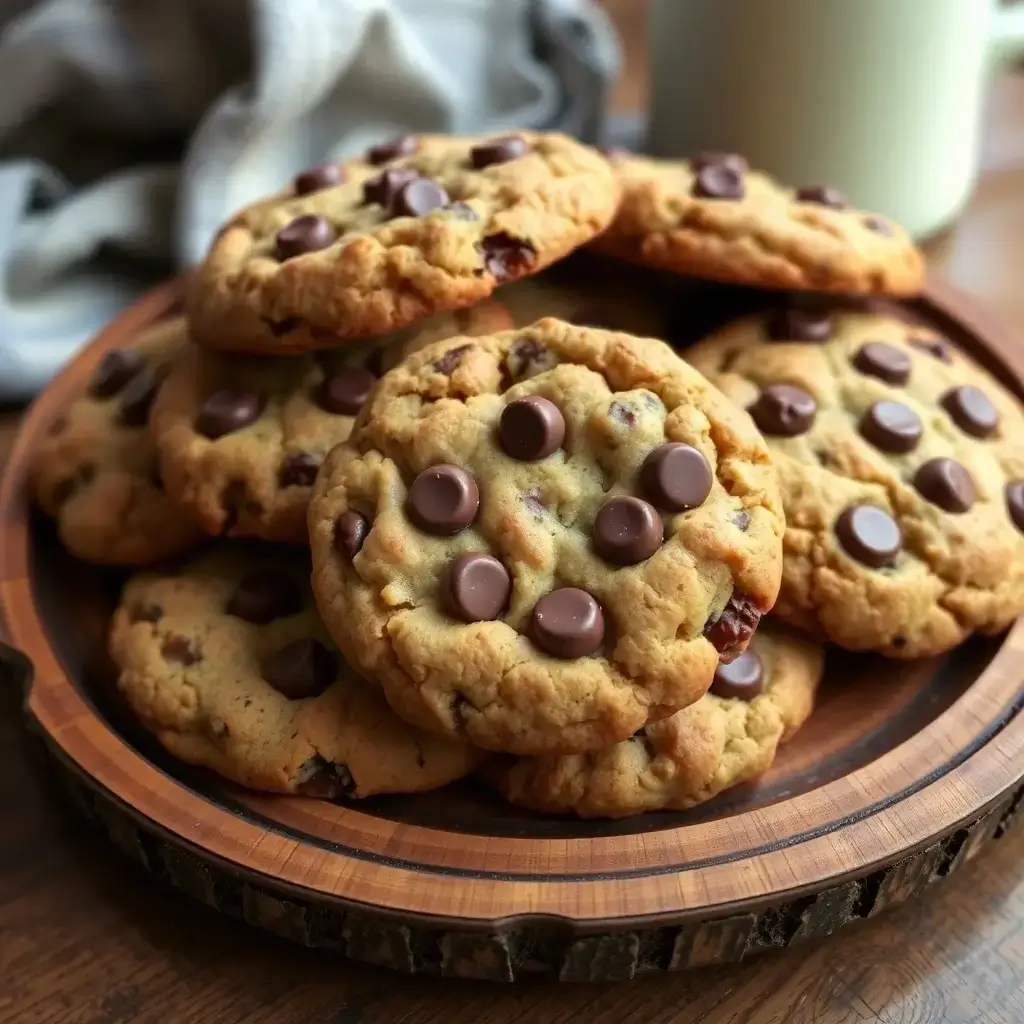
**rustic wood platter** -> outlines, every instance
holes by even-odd
[[[507,981],[539,972],[569,980],[629,978],[638,972],[722,963],[825,934],[918,895],[1004,833],[1018,813],[1024,778],[1024,622],[1002,637],[975,639],[948,656],[907,664],[831,651],[817,710],[764,779],[689,812],[653,814],[614,823],[541,817],[507,807],[470,780],[431,794],[345,804],[247,793],[169,759],[119,705],[104,650],[106,623],[123,577],[76,564],[60,549],[53,528],[31,510],[24,485],[33,445],[81,388],[103,352],[177,307],[180,288],[170,284],[152,293],[112,324],[48,388],[27,415],[0,487],[0,665],[4,685],[23,685],[27,715],[81,809],[128,855],[157,877],[219,910],[297,941],[400,970]],[[944,282],[933,280],[915,312],[971,352],[1019,394],[1024,394],[1024,343]]]

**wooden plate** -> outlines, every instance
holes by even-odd
[[[176,285],[152,293],[108,328],[50,387],[29,411],[0,488],[0,630],[9,643],[2,664],[25,684],[28,716],[59,765],[81,807],[134,859],[171,884],[223,911],[302,942],[407,971],[506,980],[537,970],[567,979],[624,979],[639,971],[718,963],[823,934],[909,898],[961,865],[1009,826],[1019,805],[1024,758],[1021,672],[1024,623],[1004,637],[974,640],[947,657],[906,664],[832,651],[818,710],[764,779],[691,812],[649,815],[615,823],[543,818],[505,807],[475,783],[465,782],[433,794],[344,805],[247,793],[175,764],[138,730],[117,702],[103,649],[105,627],[121,578],[73,563],[57,545],[53,528],[30,511],[25,492],[26,466],[35,442],[84,383],[104,349],[127,342],[139,328],[166,314],[179,299]],[[1024,344],[948,286],[935,280],[917,311],[978,357],[1020,394],[1024,388]]]

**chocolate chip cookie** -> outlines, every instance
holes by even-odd
[[[626,155],[612,160],[623,188],[622,203],[610,228],[591,245],[596,251],[650,267],[736,284],[825,292],[878,293],[902,296],[917,294],[923,284],[924,264],[921,255],[900,226],[880,216],[853,209],[836,189],[814,185],[791,189],[752,169],[740,155],[707,152],[687,161],[665,161]]]
[[[395,363],[404,344],[421,337],[428,341],[463,333],[489,332],[508,325],[511,317],[497,302],[489,301],[467,310],[438,316],[407,332],[397,332],[378,341],[335,351],[297,356],[247,356],[219,354],[190,345],[181,352],[153,408],[152,429],[159,450],[162,474],[169,492],[212,536],[254,537],[293,544],[307,544],[306,511],[313,482],[327,450],[350,434],[355,417],[383,369]]]
[[[737,657],[775,598],[781,567],[782,518],[775,475],[763,442],[748,420],[663,343],[544,319],[528,328],[485,337],[449,339],[415,352],[380,381],[348,441],[329,453],[309,505],[314,591],[325,622],[352,663],[382,684],[390,703],[406,720],[443,734],[464,737],[484,748],[519,753],[571,752],[607,746],[699,699],[710,684],[720,657]]]
[[[84,393],[56,419],[34,453],[31,470],[33,492],[40,507],[56,521],[61,542],[74,556],[90,563],[131,566],[144,565],[182,553],[200,541],[201,533],[175,506],[158,475],[156,449],[145,427],[151,404],[170,363],[185,344],[186,330],[180,317],[149,329],[130,347],[106,351]]]
[[[190,764],[207,766],[230,780],[257,789],[325,798],[364,797],[377,793],[421,791],[438,787],[471,771],[481,758],[470,746],[423,733],[405,724],[389,709],[378,688],[357,677],[339,657],[316,612],[308,586],[309,566],[305,553],[238,544],[214,549],[192,560],[178,573],[137,575],[127,583],[112,622],[109,648],[119,671],[118,688],[143,723],[174,756]]]
[[[596,152],[560,134],[524,132],[503,138],[475,139],[425,135],[405,136],[370,149],[360,160],[317,168],[299,175],[284,192],[244,209],[223,228],[193,280],[187,307],[198,342],[210,348],[272,354],[328,348],[395,330],[442,311],[469,306],[489,296],[498,285],[535,273],[592,238],[612,220],[620,192],[609,164]]]
[[[855,310],[788,304],[764,316],[737,321],[688,352],[687,357],[751,415],[769,443],[779,474],[787,522],[782,590],[774,612],[795,625],[815,631],[848,648],[910,658],[946,651],[974,632],[991,633],[1004,629],[1024,608],[1024,419],[1019,402],[955,347],[932,331],[897,317]]]
[[[809,716],[824,662],[822,645],[799,637],[766,620],[740,658],[718,667],[709,692],[695,703],[664,720],[646,726],[630,739],[604,750],[587,753],[519,759],[499,757],[484,765],[481,773],[513,804],[548,813],[571,813],[585,818],[602,817],[617,818],[657,810],[682,810],[704,802],[728,788],[762,775],[774,761],[778,745],[790,737]]]

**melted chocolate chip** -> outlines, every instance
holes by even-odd
[[[150,410],[166,374],[166,367],[151,367],[134,376],[120,392],[120,420],[124,425],[132,427],[141,427],[146,424]]]
[[[692,195],[698,198],[718,200],[741,200],[745,194],[744,172],[733,165],[726,163],[708,164],[698,168],[692,190]]]
[[[748,161],[740,154],[716,151],[702,151],[690,159],[690,164],[696,172],[710,166],[729,166],[735,169],[740,174],[746,173],[749,169]]]
[[[109,398],[116,394],[145,367],[145,361],[137,351],[132,349],[112,349],[105,353],[92,377],[88,390],[92,396],[101,399]]]
[[[905,385],[910,378],[911,364],[909,356],[901,349],[881,341],[866,342],[859,348],[852,359],[853,366],[862,373],[894,385]]]
[[[800,341],[814,343],[823,343],[830,340],[834,333],[834,323],[831,316],[825,308],[814,303],[791,303],[774,311],[767,319],[765,325],[768,338],[773,341]]]
[[[315,481],[320,465],[320,459],[306,452],[299,451],[287,454],[281,462],[278,473],[278,483],[281,488],[296,486],[310,487]]]
[[[276,619],[295,614],[303,606],[300,588],[288,574],[278,569],[266,568],[253,571],[241,580],[229,600],[226,609],[228,614],[251,623],[263,625]]]
[[[297,175],[294,180],[294,190],[297,195],[304,195],[317,192],[339,184],[345,180],[346,176],[341,166],[336,163],[325,163],[308,168]]]
[[[983,438],[990,436],[997,428],[999,421],[998,412],[984,393],[979,389],[971,385],[963,385],[949,390],[940,398],[940,403],[960,429],[974,437]]]
[[[961,463],[949,458],[934,458],[924,463],[917,471],[913,480],[914,488],[928,501],[949,513],[960,514],[968,511],[976,501],[977,494],[974,482],[968,470]]]
[[[180,634],[173,634],[165,639],[161,648],[161,654],[166,661],[180,664],[187,667],[197,663],[202,660],[202,655],[198,647],[193,645],[189,638]]]
[[[409,168],[392,168],[383,172],[376,178],[367,180],[363,184],[363,194],[364,202],[368,204],[373,203],[378,204],[386,209],[390,209],[399,190],[405,185],[415,180],[418,176],[417,172]]]
[[[402,156],[411,155],[417,148],[417,140],[415,135],[409,134],[404,134],[371,147],[366,151],[366,161],[372,164],[379,165]]]
[[[845,209],[849,204],[844,195],[837,189],[831,186],[804,186],[796,190],[795,197],[797,201],[812,204],[819,205],[838,210]]]
[[[311,638],[304,638],[289,643],[272,655],[264,660],[261,667],[262,676],[273,687],[289,699],[303,699],[317,696],[325,691],[336,678],[337,668],[335,656],[320,642]]]
[[[872,568],[880,568],[893,564],[902,547],[902,535],[899,525],[887,512],[871,505],[862,504],[849,507],[837,519],[835,528],[837,537],[842,547],[852,558]]]
[[[541,598],[534,607],[532,615],[532,629],[534,641],[546,653],[556,658],[569,659],[587,656],[598,650],[603,642],[605,628],[602,607],[591,594],[579,588],[565,587],[553,591]]]
[[[316,753],[299,767],[296,789],[299,794],[313,798],[330,800],[352,796],[356,791],[356,785],[348,767],[343,764],[329,762]]]
[[[508,281],[519,277],[528,272],[536,260],[536,250],[532,244],[514,237],[505,232],[500,232],[485,237],[479,245],[485,268],[498,282]]]
[[[337,239],[337,233],[332,224],[323,217],[316,215],[304,215],[296,218],[278,231],[275,241],[275,252],[278,260],[283,262],[298,256],[327,248]]]
[[[593,531],[594,545],[601,557],[615,565],[630,565],[637,564],[651,557],[661,546],[664,535],[664,527],[660,516],[653,506],[638,498],[631,496],[622,496],[610,499],[603,504],[595,519]]]
[[[143,601],[135,604],[131,607],[129,614],[132,623],[146,622],[153,623],[160,621],[164,614],[164,609],[158,604],[154,602],[147,602]]]
[[[708,498],[713,482],[713,473],[707,460],[699,450],[687,444],[675,442],[668,442],[656,446],[646,457],[640,471],[640,485],[645,495],[655,506],[674,512],[681,512],[700,506]]]
[[[498,558],[480,552],[458,555],[446,568],[442,581],[442,593],[446,606],[452,615],[466,622],[487,621],[500,618],[507,606],[511,590],[511,581],[508,572]]]
[[[528,148],[526,142],[518,136],[508,136],[488,141],[472,148],[470,152],[470,163],[476,169],[482,169],[492,165],[508,162],[519,158],[525,154]]]
[[[224,388],[216,390],[206,397],[201,406],[195,422],[195,428],[198,433],[210,439],[215,439],[245,427],[256,421],[262,412],[264,401],[263,396],[251,391]]]
[[[742,533],[748,530],[751,520],[750,513],[745,510],[740,510],[732,514],[731,520]]]
[[[499,423],[499,434],[503,450],[513,458],[522,461],[537,461],[547,457],[560,448],[565,436],[565,422],[562,413],[554,403],[540,395],[531,395],[511,401],[502,412]]]
[[[396,193],[390,207],[391,216],[401,216],[418,217],[445,206],[449,203],[449,196],[443,187],[427,178],[416,178],[402,185]]]
[[[1024,533],[1024,480],[1017,480],[1007,483],[1005,490],[1007,509],[1011,519],[1018,530]]]
[[[376,383],[377,378],[368,370],[357,367],[346,367],[338,370],[323,380],[316,393],[317,404],[327,412],[338,415],[354,416],[359,412]]]
[[[748,701],[762,693],[764,689],[764,670],[762,661],[758,654],[749,648],[729,663],[719,663],[709,692],[723,699],[736,699]]]
[[[265,318],[263,322],[267,325],[269,332],[276,338],[282,337],[299,327],[302,322],[300,318],[296,317],[287,317],[280,320],[273,320]]]
[[[463,357],[473,346],[469,344],[464,344],[447,350],[436,360],[432,364],[433,368],[438,372],[445,375],[450,375],[461,363]]]
[[[937,338],[922,337],[908,338],[908,344],[913,347],[928,354],[942,362],[950,365],[953,361],[951,353],[947,345]]]
[[[901,403],[883,400],[875,403],[865,412],[859,424],[859,432],[869,443],[883,451],[891,453],[904,454],[913,450],[919,442],[924,428],[916,412]]]
[[[735,590],[732,596],[720,615],[706,624],[703,634],[719,653],[721,662],[728,663],[736,658],[757,629],[762,613],[750,597]]]
[[[872,215],[864,218],[863,223],[865,227],[877,234],[887,237],[893,236],[894,232],[892,226],[882,218]]]
[[[749,407],[748,411],[762,432],[771,436],[790,437],[805,433],[813,424],[816,415],[817,407],[815,399],[801,387],[785,384],[776,384],[765,388],[755,402]]]
[[[474,521],[479,507],[480,497],[478,488],[473,476],[463,469],[453,465],[443,464],[422,471],[416,478],[409,490],[406,507],[409,517],[418,528],[435,535],[448,536],[456,534],[470,525]]]
[[[361,549],[369,530],[369,522],[364,516],[353,510],[348,510],[336,519],[334,531],[334,547],[351,562]]]
[[[631,429],[636,426],[637,418],[636,411],[633,407],[620,402],[612,402],[609,407],[609,413],[612,419],[621,424]]]

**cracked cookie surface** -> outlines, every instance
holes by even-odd
[[[370,796],[377,793],[421,791],[436,788],[471,771],[481,756],[470,747],[417,731],[395,716],[376,687],[355,675],[338,655],[317,614],[308,585],[309,561],[302,552],[243,544],[212,549],[187,563],[178,573],[136,575],[126,585],[111,625],[110,650],[119,671],[118,688],[139,718],[171,754],[188,763],[208,767],[234,782],[256,789],[326,798]]]
[[[200,542],[202,532],[182,514],[165,490],[157,471],[157,450],[145,426],[150,404],[167,368],[184,346],[185,325],[180,318],[156,325],[141,334],[135,346],[105,352],[84,395],[72,401],[34,451],[31,473],[34,496],[43,510],[56,521],[61,543],[76,557],[91,563],[132,566],[144,565],[182,553]]]
[[[835,189],[817,187],[788,189],[761,172],[749,169],[742,157],[730,154],[703,154],[688,161],[665,161],[626,155],[612,161],[624,191],[613,225],[590,246],[596,251],[650,267],[735,284],[799,290],[904,296],[918,293],[924,281],[924,263],[918,251],[901,227],[877,215],[851,209]]]
[[[734,322],[686,353],[688,358],[752,416],[767,440],[778,470],[787,522],[782,589],[774,613],[793,624],[820,633],[847,648],[910,658],[947,651],[973,633],[1002,631],[1024,608],[1024,419],[1019,402],[984,371],[935,332],[897,317],[839,308],[788,306],[770,314]]]
[[[391,705],[407,720],[440,733],[463,736],[481,747],[518,753],[569,752],[607,746],[697,700],[709,686],[721,654],[736,656],[777,594],[783,527],[775,474],[762,440],[748,420],[662,342],[545,320],[528,328],[481,338],[451,338],[414,353],[382,379],[347,442],[332,450],[317,481],[309,516],[316,599],[326,622],[350,661],[382,685]]]
[[[219,354],[191,345],[183,348],[153,408],[152,429],[160,453],[161,471],[169,491],[210,535],[259,538],[293,544],[307,544],[306,511],[316,473],[330,447],[348,437],[357,413],[381,371],[391,365],[409,338],[431,341],[456,334],[488,332],[510,325],[510,316],[497,302],[487,301],[471,309],[440,315],[410,330],[347,349],[296,356],[251,356]]]
[[[763,774],[774,761],[778,745],[791,737],[809,716],[823,668],[824,652],[820,644],[787,631],[767,619],[759,628],[745,653],[730,665],[721,667],[709,692],[698,701],[663,721],[648,725],[634,737],[604,750],[579,754],[515,759],[500,757],[484,765],[480,772],[513,804],[548,813],[572,813],[584,818],[605,817],[616,818],[658,810],[681,810],[703,803],[725,790]]]
[[[196,340],[209,348],[275,354],[333,347],[398,329],[442,311],[469,306],[489,296],[498,285],[536,272],[591,239],[611,221],[620,193],[609,164],[599,153],[561,134],[522,132],[500,140],[426,135],[404,137],[370,149],[361,159],[304,171],[286,191],[241,210],[221,231],[191,282],[187,306]]]

